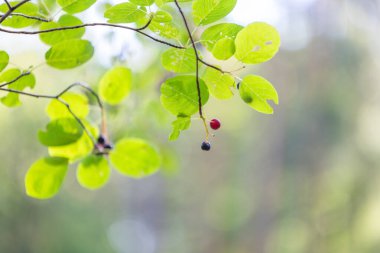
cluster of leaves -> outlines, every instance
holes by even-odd
[[[221,61],[233,59],[243,67],[248,64],[256,64],[268,61],[277,53],[280,45],[280,38],[276,29],[266,23],[256,22],[245,27],[231,23],[212,24],[227,16],[234,8],[237,0],[130,0],[114,5],[107,6],[103,16],[108,20],[104,23],[84,23],[75,15],[89,9],[97,0],[75,0],[39,1],[35,3],[27,0],[10,2],[6,1],[0,7],[0,32],[19,34],[38,34],[42,42],[50,47],[45,56],[47,66],[57,69],[72,69],[87,63],[92,57],[95,50],[91,42],[82,38],[87,27],[100,26],[107,26],[134,31],[156,42],[170,47],[161,54],[161,65],[167,70],[176,74],[166,80],[161,86],[161,102],[164,108],[176,117],[172,124],[173,130],[168,139],[176,140],[182,131],[190,127],[192,118],[197,112],[204,123],[207,142],[209,137],[206,119],[202,109],[207,104],[210,95],[222,100],[231,98],[235,92],[239,94],[242,100],[258,112],[270,114],[274,111],[268,100],[278,103],[278,96],[274,87],[265,78],[251,74],[241,78],[237,74],[238,70],[226,70],[206,62],[202,54],[208,54]],[[106,126],[107,122],[103,102],[111,106],[120,106],[132,91],[132,71],[124,66],[115,66],[104,74],[97,87],[97,91],[84,84],[76,83],[56,95],[44,95],[25,92],[27,88],[33,89],[37,83],[31,69],[25,70],[7,68],[10,56],[4,51],[0,51],[0,92],[4,92],[1,102],[6,106],[13,107],[20,105],[19,95],[50,99],[46,112],[50,119],[45,130],[41,130],[38,134],[39,141],[48,148],[49,156],[39,160],[30,167],[25,179],[27,195],[37,198],[50,198],[59,191],[70,164],[77,163],[77,179],[82,186],[91,189],[96,189],[104,185],[109,179],[111,170],[108,160],[117,171],[129,177],[139,178],[153,174],[159,169],[161,161],[160,153],[146,140],[131,137],[115,140],[115,148],[111,148]],[[95,96],[102,116],[100,126],[94,125],[89,118],[90,104],[88,96]],[[84,93],[71,92],[73,88],[79,86],[90,92]],[[58,13],[64,13],[56,18],[52,18],[52,9],[59,9]],[[187,16],[180,5],[191,8],[191,13]]]

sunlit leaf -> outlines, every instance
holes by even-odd
[[[43,145],[48,146],[62,146],[70,144],[75,142],[81,137],[83,133],[83,129],[75,119],[71,118],[59,118],[61,119],[56,119],[48,123],[46,127],[46,131],[39,131],[38,136],[39,140]]]
[[[177,140],[181,132],[182,131],[186,130],[190,127],[191,123],[191,118],[187,116],[178,116],[176,120],[172,122],[172,126],[173,128],[172,132],[169,137],[169,140],[172,141]]]
[[[196,25],[206,25],[212,23],[221,19],[229,14],[234,8],[236,4],[237,0],[194,0],[192,8],[192,14]]]
[[[15,28],[24,28],[32,25],[36,23],[37,23],[37,21],[33,19],[31,19],[16,15],[12,15],[8,17],[1,23],[1,25],[10,27]],[[35,3],[27,2],[22,5],[15,10],[14,13],[19,14],[23,14],[29,16],[35,16],[39,17],[40,16],[38,13],[39,8],[38,7]],[[9,10],[7,4],[4,3],[0,5],[0,13],[5,13]],[[11,6],[14,6],[20,2],[21,1],[11,1],[13,2],[9,2]]]
[[[278,95],[275,89],[270,82],[262,77],[254,75],[249,75],[244,78],[240,84],[240,88],[239,88],[241,99],[254,109],[261,113],[268,114],[273,114],[273,109],[267,100],[272,100],[276,104],[278,104]]]
[[[41,40],[45,43],[49,45],[53,45],[66,40],[74,39],[78,39],[83,36],[85,32],[85,28],[80,28],[76,29],[64,30],[53,31],[55,32],[42,33],[39,35]],[[42,23],[39,30],[48,30],[58,28],[73,26],[77,26],[83,24],[77,17],[66,14],[59,18],[58,22],[52,22]]]
[[[158,35],[169,39],[176,39],[179,37],[180,33],[180,31],[176,24],[175,24],[172,22],[161,22],[152,21],[149,26],[148,28],[153,32]]]
[[[153,22],[164,23],[170,22],[174,19],[173,18],[171,14],[167,12],[162,10],[158,10],[155,14],[154,12],[153,21]]]
[[[121,103],[129,94],[131,90],[132,78],[132,74],[130,69],[121,66],[117,66],[105,73],[100,82],[99,87],[99,93],[101,98],[108,103],[114,105]]]
[[[249,25],[245,28],[240,31],[237,36],[235,41],[236,49],[235,57],[239,60],[244,63],[253,64],[261,63],[270,60],[278,51],[281,43],[279,34],[276,29],[272,26],[268,24],[260,22],[256,22]]]
[[[79,159],[83,158],[91,153],[94,147],[94,145],[92,141],[85,131],[82,135],[76,142],[64,146],[48,147],[49,155],[52,156],[63,157],[68,158],[70,163],[72,163],[78,160]],[[85,126],[93,136],[98,136],[98,129],[93,126],[87,122],[83,120],[82,120]]]
[[[0,51],[0,72],[4,70],[7,66],[9,62],[9,54],[8,56],[7,52],[3,51]]]
[[[149,6],[153,4],[154,2],[154,0],[128,0],[131,2],[137,5],[142,6]]]
[[[167,70],[178,73],[192,73],[196,71],[196,57],[193,48],[183,49],[170,48],[162,54],[161,61],[162,64]]]
[[[84,187],[92,190],[97,189],[103,186],[109,180],[111,172],[110,168],[107,161],[103,156],[90,155],[83,160],[82,160],[78,166],[77,171],[77,179],[80,184]]]
[[[196,81],[196,77],[192,75],[186,76],[178,76],[168,79],[161,87],[161,102],[166,109],[176,116],[181,115],[186,116],[190,116],[197,112],[199,107],[199,100],[197,86]],[[203,105],[207,103],[209,97],[209,93],[207,87],[202,79],[200,79],[201,104]]]
[[[57,0],[58,3],[62,8],[65,12],[72,14],[82,12],[87,9],[91,7],[96,1],[97,0]]]
[[[69,69],[74,68],[83,64],[92,58],[94,53],[94,49],[91,43],[87,40],[73,39],[74,40],[69,40],[58,43],[48,50],[45,56],[48,65],[58,69]]]
[[[231,88],[235,86],[235,81],[234,77],[229,74],[226,73],[224,74],[217,70],[212,68],[208,67],[205,73],[202,77],[208,88],[211,95],[219,99],[228,99],[232,97],[233,95]]]
[[[215,45],[213,49],[212,53],[216,59],[222,60],[226,60],[233,56],[235,51],[235,44],[234,40],[228,38],[224,38],[224,39],[219,40]]]
[[[59,98],[67,103],[72,111],[76,116],[80,118],[84,118],[88,115],[89,111],[89,106],[87,97],[83,95],[71,92],[67,92]],[[51,100],[47,107],[46,106],[46,111],[51,120],[62,118],[69,118],[73,117],[66,106],[60,102],[56,100]]]
[[[36,80],[33,74],[31,73],[28,75],[22,76],[21,78],[17,78],[23,73],[18,69],[9,69],[4,72],[0,74],[0,85],[3,84],[7,83],[12,82],[12,83],[5,87],[13,90],[22,91],[27,87],[31,88],[34,88],[36,81]],[[19,106],[21,103],[19,99],[19,94],[10,92],[6,96],[1,98],[1,102],[6,106],[11,107]]]
[[[141,139],[133,138],[129,139],[123,139],[116,143],[115,150],[111,151],[110,157],[111,163],[115,166],[116,170],[125,175],[134,178],[141,178],[152,174],[158,171],[160,164],[160,157],[157,151],[147,142]]]
[[[168,3],[174,2],[174,0],[156,0],[154,1],[155,3],[158,7],[162,7],[164,5]],[[190,2],[193,0],[178,0],[178,2]]]
[[[235,46],[234,41],[239,31],[243,29],[243,26],[231,23],[223,23],[212,26],[208,28],[202,33],[200,42],[201,41],[208,51],[212,52],[215,58],[222,60],[226,60],[233,56],[235,52]]]
[[[129,2],[125,2],[112,6],[111,8],[107,9],[105,13],[104,12],[104,17],[107,18],[109,23],[132,23],[137,21],[142,18],[146,15],[146,11],[145,7],[140,7],[137,5],[133,3]]]
[[[64,158],[54,157],[46,157],[35,162],[29,169],[26,175],[25,180],[26,194],[34,198],[43,199],[47,199],[52,197],[57,194],[60,189],[68,168],[68,160]]]

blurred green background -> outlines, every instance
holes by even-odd
[[[211,101],[206,108],[206,116],[219,118],[223,125],[212,140],[213,148],[208,154],[199,150],[203,135],[201,123],[195,120],[190,131],[185,132],[177,142],[167,143],[172,117],[158,106],[159,85],[167,74],[157,65],[159,50],[151,41],[106,30],[87,30],[87,37],[96,40],[98,53],[93,61],[74,72],[53,70],[44,66],[37,69],[38,91],[46,93],[54,93],[76,80],[86,81],[94,85],[110,64],[110,58],[124,61],[136,71],[135,91],[122,108],[110,108],[109,120],[113,136],[143,136],[158,146],[167,158],[160,173],[142,180],[127,179],[114,172],[111,181],[103,188],[95,192],[82,189],[75,180],[75,166],[70,170],[59,196],[47,201],[39,201],[27,197],[24,192],[23,178],[29,166],[47,152],[37,141],[36,132],[48,122],[43,110],[47,102],[23,98],[24,105],[16,109],[0,108],[0,252],[13,253],[265,253],[380,253],[380,82],[380,0],[238,0],[238,6],[228,19],[244,24],[259,20],[271,23],[279,29],[284,43],[280,53],[268,63],[246,70],[247,73],[257,73],[269,79],[279,91],[280,103],[273,116],[261,115],[247,106],[237,97],[228,101]],[[25,68],[43,62],[43,54],[46,49],[35,37],[0,34],[0,47],[12,54],[12,63]]]

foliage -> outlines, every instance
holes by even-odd
[[[108,7],[104,12],[104,18],[108,21],[103,23],[83,23],[76,14],[84,12],[95,4],[97,0],[61,0],[53,1],[47,10],[46,5],[36,4],[29,0],[6,2],[0,6],[0,32],[16,34],[39,35],[42,42],[50,46],[45,55],[46,65],[61,70],[73,69],[85,64],[93,57],[95,49],[91,42],[82,38],[88,27],[103,26],[133,31],[159,44],[169,47],[162,52],[161,59],[162,67],[174,74],[161,84],[161,103],[176,119],[172,122],[173,130],[168,140],[176,140],[181,132],[189,128],[193,117],[197,112],[204,124],[207,143],[210,137],[204,107],[208,102],[210,95],[220,100],[229,99],[238,91],[243,101],[257,111],[266,114],[273,114],[273,109],[268,100],[278,104],[277,92],[270,82],[262,77],[251,74],[242,78],[237,75],[248,64],[256,64],[268,61],[278,52],[280,45],[280,38],[276,29],[266,23],[256,22],[245,27],[231,23],[214,23],[223,19],[232,11],[236,4],[236,0],[218,0],[214,1],[202,0],[130,0]],[[21,105],[19,95],[52,100],[47,106],[46,111],[51,121],[38,134],[39,141],[48,148],[50,156],[39,160],[31,166],[25,178],[26,192],[31,197],[43,199],[52,197],[59,191],[70,164],[78,163],[77,174],[78,181],[84,188],[97,189],[104,185],[110,178],[110,164],[121,174],[134,178],[142,178],[158,171],[163,160],[157,148],[148,141],[139,138],[122,136],[115,140],[115,149],[112,144],[108,133],[106,112],[108,108],[123,106],[123,102],[134,89],[132,85],[133,75],[131,69],[117,64],[104,74],[96,88],[80,82],[72,84],[57,95],[35,94],[24,90],[28,88],[33,89],[38,83],[33,73],[34,67],[26,70],[9,68],[9,54],[0,50],[0,92],[5,94],[0,100],[4,106],[13,107]],[[202,55],[210,54],[216,59],[224,61],[234,59],[240,67],[238,69],[226,70],[207,62]],[[99,125],[91,123],[90,103],[95,103],[99,108],[101,113]],[[51,12],[55,9],[61,9],[63,14],[57,17]],[[82,94],[71,90],[78,87],[87,92]],[[188,6],[192,10],[187,13]],[[200,36],[195,32],[200,31]]]

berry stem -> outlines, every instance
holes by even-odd
[[[206,139],[207,143],[209,141],[209,137],[210,135],[207,123],[205,118],[202,116],[201,119],[202,119],[206,134]]]

